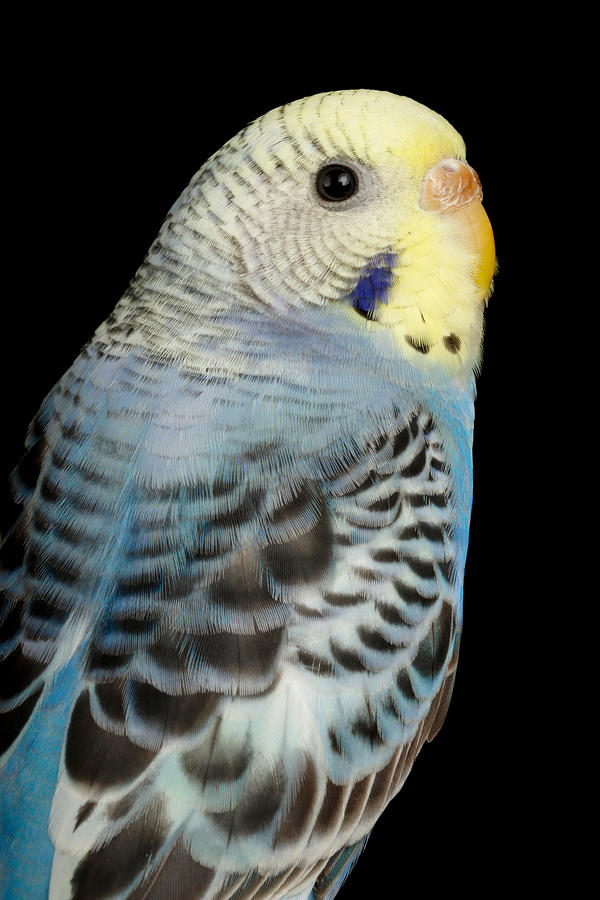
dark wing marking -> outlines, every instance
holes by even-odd
[[[199,895],[280,897],[312,882],[326,865],[332,842],[353,844],[352,835],[369,827],[401,783],[428,732],[425,726],[455,641],[455,582],[445,465],[426,414],[399,415],[396,431],[378,436],[352,464],[329,464],[329,475],[314,480],[297,473],[285,483],[264,475],[285,471],[285,454],[276,444],[255,447],[240,464],[208,478],[195,477],[186,451],[187,476],[169,484],[152,466],[148,418],[140,413],[145,389],[150,407],[162,389],[161,371],[146,371],[143,388],[133,368],[119,361],[90,385],[75,371],[59,386],[36,489],[29,495],[21,578],[11,582],[12,598],[5,610],[6,634],[15,642],[4,658],[28,705],[10,707],[16,736],[35,705],[59,645],[63,658],[70,627],[85,633],[84,688],[73,705],[52,817],[52,833],[57,849],[55,895],[70,885],[71,896],[152,896],[171,889],[178,876]],[[307,676],[351,684],[355,702],[324,722],[323,749],[319,748],[310,716],[295,718],[285,673],[291,664]],[[296,866],[251,877],[241,871],[226,875],[219,861],[270,859],[270,866],[296,846],[305,857]],[[387,687],[371,696],[368,684],[388,671]],[[7,559],[18,558],[18,541],[8,542]],[[115,391],[111,408],[102,379]]]
[[[293,593],[327,577],[333,546],[328,504],[319,484],[300,479],[292,484],[259,488],[231,478],[216,485],[200,483],[170,493],[147,485],[129,485],[130,503],[120,551],[114,558],[111,579],[105,578],[105,605],[90,630],[84,664],[87,686],[75,703],[69,725],[53,815],[53,834],[60,856],[55,879],[71,884],[72,897],[85,897],[92,881],[109,896],[124,890],[137,897],[173,880],[176,865],[183,865],[191,884],[209,884],[213,867],[186,851],[192,835],[205,829],[220,853],[266,834],[274,850],[309,830],[316,804],[318,776],[312,757],[285,750],[286,732],[274,736],[271,754],[275,762],[265,766],[263,745],[272,729],[268,697],[276,691],[293,611]],[[189,798],[174,814],[169,799],[173,791]],[[148,808],[154,810],[147,843],[143,825]],[[277,745],[283,745],[282,761],[277,763]],[[137,845],[145,860],[143,867],[134,849]],[[118,859],[119,877],[111,871]],[[234,706],[242,711],[231,717]]]

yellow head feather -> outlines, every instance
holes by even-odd
[[[440,215],[438,211],[423,209],[420,199],[424,177],[441,160],[465,160],[465,145],[459,133],[441,116],[416,101],[386,92],[360,90],[329,93],[308,97],[272,111],[258,121],[258,140],[252,146],[253,159],[267,172],[275,177],[278,160],[291,170],[300,162],[315,168],[315,145],[322,161],[357,159],[371,168],[379,178],[379,203],[383,215],[372,222],[380,240],[385,236],[398,261],[387,303],[378,305],[376,321],[362,326],[373,328],[384,326],[394,329],[400,350],[424,367],[442,365],[452,371],[478,366],[483,328],[483,300],[490,295],[495,256],[491,229],[484,212],[479,241],[456,215]],[[364,227],[360,222],[353,236],[365,242]]]

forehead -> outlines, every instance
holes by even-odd
[[[456,130],[441,116],[416,101],[386,92],[360,90],[320,94],[302,99],[273,110],[251,124],[242,134],[246,143],[266,159],[270,152],[287,165],[309,164],[342,157],[358,159],[372,166],[400,164],[407,174],[420,178],[441,157],[465,157],[464,142]]]

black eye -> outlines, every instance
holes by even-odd
[[[323,167],[317,174],[316,184],[318,192],[324,200],[337,202],[345,200],[357,192],[358,187],[358,179],[355,173],[348,167],[337,164],[332,164]]]

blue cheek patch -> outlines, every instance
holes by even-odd
[[[356,285],[349,296],[349,300],[355,309],[365,312],[372,312],[377,302],[387,304],[389,291],[393,282],[393,271],[397,263],[397,255],[390,252],[378,254],[371,259],[364,268]]]

